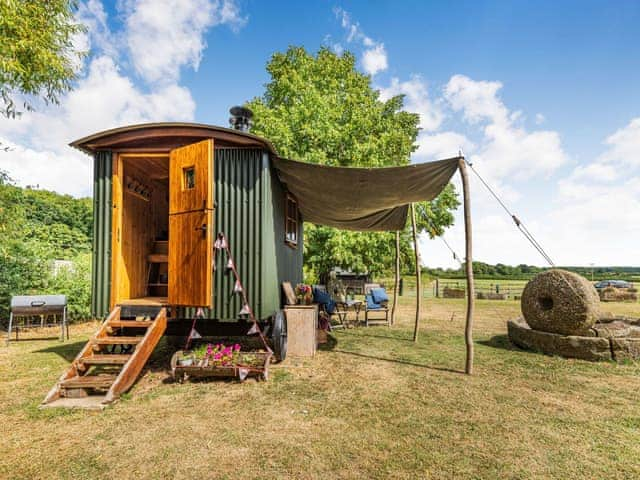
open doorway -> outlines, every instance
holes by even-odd
[[[112,304],[166,304],[168,295],[168,251],[169,229],[169,156],[158,154],[120,154],[116,160],[116,167],[114,171],[114,236],[112,250]]]

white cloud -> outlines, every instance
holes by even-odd
[[[445,87],[444,94],[454,111],[462,111],[465,119],[471,123],[477,123],[483,120],[488,120],[494,123],[509,124],[509,112],[497,95],[498,91],[502,88],[502,82],[476,81],[464,75],[453,75]]]
[[[502,82],[477,81],[463,75],[453,75],[444,89],[444,96],[454,112],[462,112],[463,119],[472,126],[482,126],[483,139],[481,148],[471,157],[472,161],[483,165],[483,169],[490,172],[493,178],[500,179],[512,175],[519,179],[524,179],[539,175],[547,176],[569,161],[563,149],[558,132],[538,130],[530,132],[521,126],[522,112],[509,110],[498,96]]]
[[[380,99],[385,100],[397,95],[405,95],[405,101],[404,110],[420,114],[420,122],[419,127],[429,131],[437,129],[442,124],[443,114],[441,109],[432,102],[429,96],[427,83],[419,76],[413,76],[409,80],[402,82],[397,77],[392,78],[389,86],[380,89]]]
[[[221,24],[228,24],[234,28],[239,28],[246,20],[240,16],[237,5],[231,1],[188,0],[138,0],[124,4],[127,12],[126,33],[130,57],[136,70],[146,81],[164,83],[177,81],[182,66],[189,66],[197,70],[206,45],[204,34],[209,27]]]
[[[536,125],[540,125],[546,121],[546,119],[544,115],[540,113],[537,113],[535,116],[535,123]]]
[[[379,44],[364,51],[362,58],[362,64],[365,71],[372,76],[388,68],[387,58],[387,54],[383,44]]]
[[[0,142],[4,146],[10,147],[8,151],[0,151],[0,169],[7,170],[12,178],[16,179],[21,186],[30,185],[37,188],[43,188],[77,196],[87,196],[91,194],[92,165],[87,156],[77,152],[69,151],[64,155],[52,150],[36,150],[12,143],[4,138],[0,137]]]
[[[538,175],[548,176],[569,160],[562,147],[559,133],[552,131],[540,131],[528,132],[524,129],[512,125],[492,124],[485,128],[485,141],[487,142],[482,150],[472,157],[472,161],[481,163],[485,168],[491,170],[493,176],[500,178],[512,175],[519,179],[526,179]]]
[[[609,148],[601,157],[602,161],[607,163],[640,167],[640,116],[631,120],[628,125],[618,130],[606,139],[605,143]]]
[[[434,160],[455,157],[461,149],[464,154],[473,150],[475,146],[465,135],[451,131],[437,133],[431,134],[420,132],[417,142],[419,146],[414,155],[422,160]]]
[[[108,16],[101,1],[97,0],[87,0],[89,1],[79,3],[76,16],[79,22],[85,25],[87,29],[86,35],[90,38],[90,43],[96,51],[109,56],[114,59],[118,59],[121,46],[121,41],[118,36],[114,35],[109,28],[107,22]]]
[[[197,66],[205,44],[203,37],[206,29],[203,25],[227,24],[235,28],[241,26],[246,19],[240,16],[235,1],[215,1],[206,5],[195,2],[151,2],[147,0],[120,2],[119,7],[124,16],[123,41],[109,29],[107,16],[101,3],[95,0],[80,4],[78,18],[89,27],[89,34],[78,40],[79,44],[93,47],[93,56],[87,60],[80,78],[73,90],[61,98],[60,106],[39,106],[36,112],[26,112],[19,120],[0,119],[0,143],[12,146],[9,152],[0,153],[0,168],[9,172],[20,184],[38,185],[43,188],[76,195],[89,195],[91,191],[91,161],[87,156],[68,147],[68,143],[88,134],[122,125],[152,121],[192,121],[195,113],[195,103],[189,90],[178,83],[181,66]],[[139,57],[127,57],[127,46],[140,40],[138,33],[131,30],[131,26],[139,27],[148,24],[154,34],[176,25],[179,31],[177,37],[185,52],[182,57],[165,45],[157,46],[156,58],[142,68],[151,82],[147,86],[138,84],[123,72],[120,65],[130,60],[135,64]],[[185,19],[185,11],[196,13],[188,6],[196,4],[203,7],[206,18]],[[166,75],[157,83],[149,65],[154,65]],[[167,15],[167,5],[173,5],[176,10]],[[185,25],[197,26],[189,33]],[[128,17],[136,15],[136,20],[130,22]]]
[[[380,72],[387,70],[388,66],[388,58],[386,50],[383,43],[376,41],[364,34],[358,22],[352,21],[350,14],[340,7],[335,7],[334,13],[347,33],[346,39],[347,43],[359,43],[364,49],[361,61],[363,69],[367,74],[373,76]]]

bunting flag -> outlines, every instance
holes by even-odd
[[[238,314],[241,315],[249,315],[251,312],[249,305],[246,303],[244,303],[242,308],[241,309]]]
[[[225,238],[223,234],[219,234],[214,244],[214,248],[219,249],[223,249],[227,248],[227,243]]]
[[[198,339],[203,338],[195,328],[192,328],[190,333],[189,336],[190,339]]]
[[[250,335],[255,334],[259,332],[259,330],[258,326],[256,322],[254,322],[252,326],[248,332],[247,331],[247,335]]]
[[[247,377],[248,376],[250,371],[248,368],[244,367],[240,367],[238,370],[238,374],[239,378],[240,381],[244,381]]]
[[[236,280],[233,291],[235,293],[239,293],[243,292],[243,288],[241,282],[238,280]]]
[[[232,259],[230,258],[229,257],[226,268],[232,270],[234,269],[234,264]]]

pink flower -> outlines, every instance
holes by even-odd
[[[241,347],[239,343],[238,345],[237,342],[234,346],[234,350],[236,351],[240,351]]]

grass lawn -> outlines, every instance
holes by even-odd
[[[72,326],[72,341],[24,341],[0,348],[0,424],[3,432],[0,478],[227,478],[231,479],[400,478],[498,478],[621,479],[640,478],[640,410],[638,403],[640,364],[591,363],[524,352],[511,347],[506,337],[506,320],[519,314],[519,302],[478,301],[475,332],[476,350],[475,374],[471,377],[460,374],[464,364],[464,300],[427,300],[418,344],[411,342],[413,311],[409,299],[404,297],[398,324],[393,327],[358,328],[335,332],[332,342],[311,361],[289,361],[275,368],[269,383],[212,381],[172,384],[167,375],[169,348],[162,342],[144,376],[124,399],[103,412],[38,410],[39,403],[97,325]],[[640,304],[604,304],[604,310],[640,317]]]

